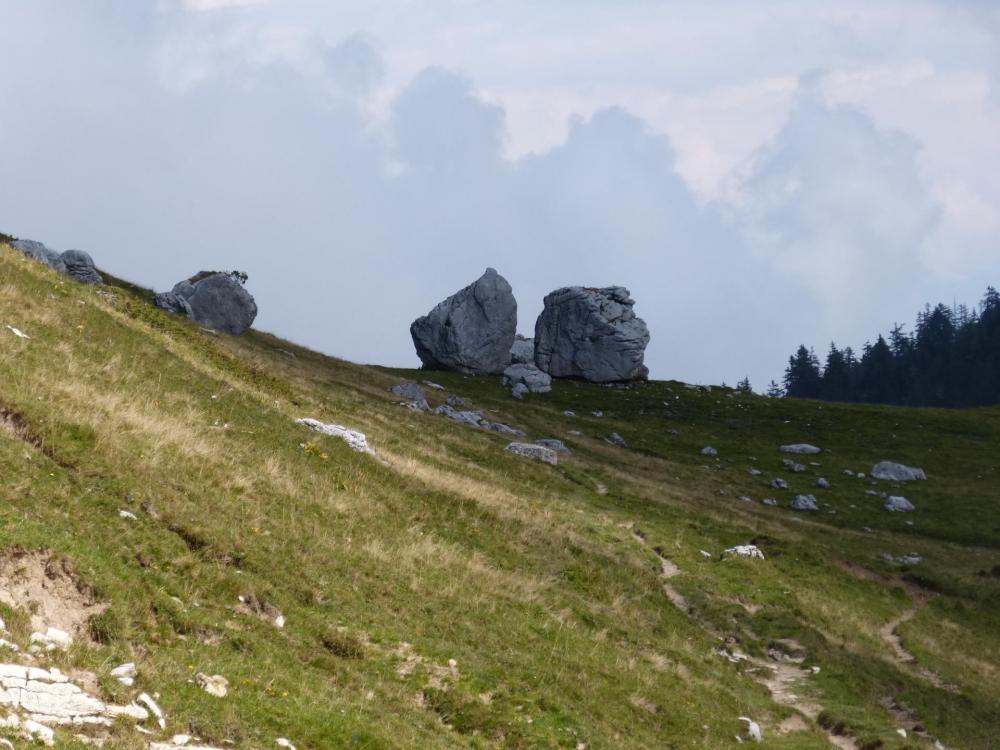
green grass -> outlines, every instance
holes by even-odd
[[[891,750],[931,747],[924,738],[901,738],[883,699],[901,699],[947,746],[985,750],[1000,736],[1000,578],[989,573],[1000,563],[1000,410],[915,410],[760,398],[724,389],[696,390],[675,382],[649,382],[618,389],[558,380],[552,393],[514,402],[496,379],[361,366],[325,357],[258,331],[233,340],[151,307],[148,292],[110,277],[108,287],[81,287],[5,248],[0,248],[0,320],[31,335],[22,341],[0,327],[0,407],[22,416],[34,439],[0,428],[0,549],[46,549],[67,558],[108,609],[89,626],[96,645],[57,656],[64,667],[94,671],[107,698],[127,701],[136,690],[159,691],[171,732],[192,733],[217,746],[269,748],[282,736],[305,748],[735,748],[741,714],[760,721],[769,747],[805,750],[830,747],[819,725],[781,735],[775,728],[792,710],[773,701],[749,663],[732,664],[715,653],[725,646],[764,660],[774,640],[795,637],[821,671],[799,690],[863,745]],[[574,451],[555,468],[504,454],[505,438],[398,407],[387,386],[428,376],[448,389],[428,392],[434,406],[451,393],[536,437],[562,438]],[[938,689],[911,667],[896,664],[878,629],[911,606],[903,589],[877,581],[877,575],[907,578],[934,596],[900,631],[906,649],[960,692]],[[885,458],[923,466],[930,481],[901,488],[848,477]],[[293,423],[305,415],[363,430],[383,463]],[[825,448],[805,475],[785,472],[777,446],[803,440]],[[671,583],[691,604],[692,614],[681,613],[663,594],[656,547],[683,570]],[[822,511],[806,516],[758,502],[773,496],[785,506],[797,490],[816,493]],[[917,506],[915,514],[888,514],[868,489],[905,493]],[[205,694],[192,681],[196,672],[226,675],[232,690],[223,700]],[[283,629],[239,606],[239,595],[274,605],[288,620]],[[106,677],[110,668],[127,659],[138,662],[139,684],[131,691]],[[766,561],[720,560],[721,549],[755,539]],[[921,553],[923,562],[906,571],[881,559],[881,553]],[[113,732],[107,747],[141,747],[125,726]],[[774,475],[790,480],[790,493],[767,488]],[[625,451],[603,441],[614,430],[627,440]],[[829,491],[809,488],[817,475],[831,480]],[[719,449],[718,459],[700,455],[705,444]]]

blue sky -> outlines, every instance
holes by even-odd
[[[629,286],[652,333],[647,359],[654,377],[730,384],[746,373],[762,389],[798,343],[858,345],[896,321],[908,323],[924,301],[974,301],[1000,277],[1000,15],[990,2],[784,2],[481,2],[477,1],[153,0],[149,2],[0,0],[0,95],[8,111],[0,127],[0,229],[62,249],[81,246],[109,270],[162,290],[205,266],[243,268],[261,309],[257,326],[354,361],[415,365],[407,325],[439,300],[493,265],[511,281],[519,302],[519,329],[530,335],[545,292],[569,284]]]

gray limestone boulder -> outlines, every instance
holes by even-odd
[[[799,494],[790,502],[790,507],[795,510],[802,511],[818,511],[818,506],[815,496],[811,494]]]
[[[425,391],[422,387],[414,383],[402,383],[388,388],[391,393],[401,398],[411,401],[421,401],[426,399]]]
[[[701,455],[713,457],[718,455],[718,450],[711,446],[705,446],[701,451]]]
[[[606,438],[606,442],[607,442],[617,447],[626,448],[627,444],[625,440],[617,432],[613,432]]]
[[[923,469],[911,467],[898,463],[887,461],[882,461],[875,465],[871,472],[871,476],[876,479],[902,482],[918,480],[926,480],[926,475]]]
[[[529,443],[514,442],[509,444],[505,450],[510,453],[529,459],[540,461],[554,465],[558,463],[557,453],[551,449],[537,444]]]
[[[425,368],[456,371],[468,374],[500,374],[510,363],[516,328],[517,306],[509,283],[491,267],[478,280],[440,303],[426,315],[419,318],[411,324],[410,331],[417,353]]]
[[[821,489],[829,489],[831,485],[830,485],[829,481],[822,477],[820,477],[815,480],[814,486]]]
[[[534,365],[534,354],[535,344],[533,338],[527,338],[519,334],[517,334],[511,348],[511,364],[527,364]]]
[[[775,478],[770,482],[770,486],[774,489],[790,489],[787,481],[781,478]]]
[[[61,273],[65,273],[66,269],[60,254],[37,241],[24,239],[18,239],[13,242],[12,246],[31,258],[48,266]]]
[[[66,274],[78,282],[90,284],[103,284],[103,279],[97,271],[90,255],[86,251],[71,249],[62,253],[61,258]]]
[[[546,393],[552,390],[551,384],[552,380],[551,376],[531,364],[512,364],[503,371],[503,385],[514,387],[522,384],[528,393]]]
[[[643,362],[645,348],[649,341],[649,333],[644,321],[636,316],[633,310],[634,303],[625,287],[589,288],[576,286],[557,289],[544,298],[544,308],[537,320],[535,330],[535,361],[538,367],[554,377],[572,377],[600,383],[645,379],[649,373]]]
[[[907,499],[901,496],[889,496],[884,505],[885,510],[892,512],[910,512],[915,510],[915,506]]]
[[[538,445],[548,448],[560,454],[570,454],[571,450],[565,445],[563,441],[556,439],[544,438],[533,441]]]
[[[168,311],[185,315],[202,325],[233,335],[239,335],[249,329],[258,313],[254,298],[243,286],[234,273],[213,272],[199,275],[180,282],[169,292],[155,295],[154,304]]]
[[[799,454],[817,454],[821,452],[821,449],[813,445],[805,443],[800,443],[796,444],[792,444],[784,445],[779,448],[779,451],[784,453]]]

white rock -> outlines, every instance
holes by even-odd
[[[279,747],[286,748],[286,750],[296,750],[295,746],[286,738],[282,737],[276,738],[276,743]]]
[[[704,550],[700,550],[700,553],[703,557],[707,558],[711,558],[712,554],[711,553]]]
[[[5,325],[16,337],[24,339],[29,339],[30,337],[22,331],[17,328],[10,325]]]
[[[30,642],[49,650],[61,649],[66,651],[72,644],[72,637],[65,631],[49,626],[44,633],[38,632],[31,633]]]
[[[739,717],[738,720],[741,721],[746,722],[748,734],[754,741],[759,743],[763,741],[763,736],[762,731],[758,723],[746,717]]]
[[[0,638],[0,648],[6,648],[12,651],[17,652],[20,650],[18,645],[4,638]]]
[[[754,559],[765,559],[764,553],[755,545],[738,545],[734,547],[724,550],[723,554],[727,554]]]
[[[28,719],[20,724],[27,739],[35,739],[40,741],[47,746],[53,746],[55,737],[54,730],[32,719]]]
[[[347,442],[350,447],[356,451],[372,454],[373,452],[367,444],[366,436],[362,433],[336,424],[327,424],[311,418],[301,418],[296,420],[296,423],[301,424],[323,434],[340,438]]]
[[[220,675],[207,675],[203,673],[198,673],[195,678],[196,684],[206,692],[216,697],[225,697],[228,692],[228,688],[229,684],[227,679]]]
[[[119,516],[124,519],[136,521],[139,519],[135,514],[130,511],[123,509],[119,509]]]
[[[915,510],[915,506],[906,498],[901,496],[889,496],[884,505],[885,510],[892,512],[910,512]]]
[[[146,693],[142,693],[136,698],[137,702],[148,708],[149,712],[157,719],[157,722],[161,729],[164,729],[166,724],[164,716],[162,711],[152,698]]]
[[[135,663],[129,662],[120,665],[111,670],[110,674],[114,677],[135,677],[137,672]]]
[[[423,384],[435,390],[445,390],[445,387],[437,383],[427,380],[423,381]]]
[[[274,621],[275,626],[280,629],[284,627],[286,620],[285,616],[282,614],[276,617]]]

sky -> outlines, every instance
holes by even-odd
[[[897,322],[910,324],[925,302],[978,302],[987,285],[1000,285],[1000,3],[983,0],[847,0],[835,4],[792,1],[406,0],[132,0],[0,0],[0,102],[0,231],[91,253],[100,268],[162,291],[201,269],[243,269],[260,310],[255,327],[352,361],[400,366],[419,365],[408,332],[410,322],[493,266],[509,280],[518,301],[518,331],[531,336],[545,294],[563,285],[628,286],[652,334],[645,360],[654,378],[730,384],[747,375],[758,391],[781,376],[788,357],[801,342],[824,354],[831,341],[857,348]]]

